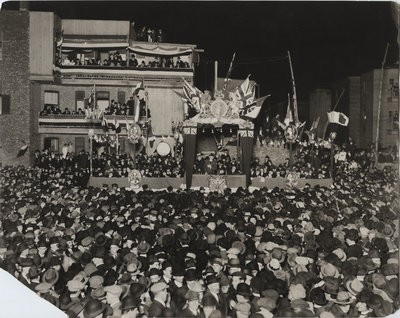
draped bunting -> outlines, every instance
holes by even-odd
[[[190,189],[192,182],[193,168],[195,155],[196,145],[197,128],[192,127],[190,128],[184,128],[184,162],[186,177],[186,189]]]
[[[252,130],[244,129],[246,130],[240,129],[238,133],[240,139],[241,153],[241,165],[242,171],[244,170],[246,177],[246,187],[249,187],[250,183],[250,164],[252,153],[254,132]]]
[[[153,55],[166,56],[176,56],[180,55],[191,54],[192,53],[192,49],[183,49],[178,47],[162,46],[154,46],[153,48],[143,47],[139,45],[134,45],[136,46],[129,47],[127,48],[131,51],[142,55],[150,55],[155,56]]]

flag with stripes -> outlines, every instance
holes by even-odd
[[[240,112],[240,116],[245,119],[253,119],[257,118],[262,108],[262,106],[266,99],[272,95],[267,95],[255,100],[252,104],[245,106]]]
[[[255,88],[255,83],[251,84],[249,79],[250,75],[249,75],[243,83],[235,89],[234,93],[237,99],[242,102],[243,107],[250,105],[254,102],[255,98],[255,93],[254,86]]]
[[[183,100],[187,103],[189,107],[194,108],[198,111],[200,111],[200,100],[202,93],[199,89],[195,87],[190,84],[183,78],[182,77],[183,83]]]

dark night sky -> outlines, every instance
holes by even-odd
[[[196,84],[200,89],[211,88],[213,76],[213,60],[220,60],[219,76],[224,78],[233,52],[236,52],[236,62],[233,69],[232,78],[244,78],[251,72],[251,78],[261,84],[261,93],[271,93],[273,100],[278,101],[286,98],[290,84],[290,72],[286,55],[289,49],[291,53],[299,99],[306,99],[311,89],[319,87],[326,87],[334,80],[350,75],[356,75],[380,67],[387,42],[391,43],[387,61],[388,65],[398,60],[397,31],[392,18],[390,2],[203,2],[166,2],[30,2],[30,9],[37,11],[54,11],[62,18],[105,19],[130,20],[136,22],[136,28],[144,26],[164,29],[167,42],[196,44],[205,51],[201,56],[202,61],[196,71]],[[17,3],[7,2],[2,7],[13,9],[18,7]]]

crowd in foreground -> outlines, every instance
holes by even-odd
[[[398,247],[398,189],[396,173],[389,168],[383,170],[369,169],[338,172],[333,186],[329,188],[307,186],[302,189],[259,189],[252,192],[241,188],[234,192],[227,188],[223,194],[209,193],[204,189],[187,191],[168,189],[156,193],[144,186],[140,192],[115,187],[101,189],[73,186],[72,175],[59,173],[42,178],[43,168],[5,167],[0,170],[1,225],[0,232],[0,267],[72,317],[214,317],[384,317],[395,312],[399,306]]]
[[[143,177],[152,177],[156,178],[165,177],[180,178],[184,176],[183,147],[182,143],[177,142],[174,155],[172,152],[165,156],[159,155],[156,151],[152,154],[146,154],[144,149],[136,153],[135,158],[126,153],[120,154],[110,153],[106,145],[97,149],[93,154],[93,177],[127,177],[130,169],[138,169]],[[293,159],[293,165],[288,158],[280,164],[274,164],[268,156],[264,158],[253,158],[250,167],[251,178],[257,178],[261,177],[268,178],[286,177],[288,171],[296,171],[299,178],[320,179],[329,178],[331,174],[331,150],[321,145],[316,146],[306,142],[302,142],[297,145]],[[230,155],[229,151],[224,149],[215,153],[197,153],[194,160],[193,174],[222,175],[239,175],[244,173],[241,166],[240,159]],[[46,150],[36,152],[35,166],[58,172],[69,170],[88,172],[90,154],[86,152],[74,154],[72,145],[66,152],[59,154]],[[349,144],[335,145],[333,173],[337,170],[341,171],[364,170],[375,166],[375,157],[373,152],[362,149],[356,149]],[[392,162],[396,160],[392,153],[382,154],[378,155],[383,158],[385,162]]]

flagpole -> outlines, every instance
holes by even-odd
[[[389,42],[387,44],[383,61],[382,60],[381,75],[380,86],[378,104],[377,122],[376,126],[377,128],[376,132],[375,151],[375,166],[377,165],[378,161],[379,141],[380,118],[381,108],[382,93],[383,85],[384,65],[385,65],[387,54],[389,46]]]
[[[93,109],[95,109],[97,103],[96,94],[96,85],[94,82],[94,98],[93,96],[94,100],[94,104]]]
[[[93,139],[91,135],[89,138],[90,154],[90,176],[93,176]]]
[[[291,74],[292,83],[293,93],[293,100],[294,114],[293,114],[295,118],[294,117],[295,124],[298,120],[298,115],[297,100],[295,82],[293,68],[291,58],[290,51],[288,51],[288,56],[290,68]]]
[[[214,79],[215,77],[214,84],[214,94],[217,90],[217,85],[218,69],[218,61],[215,61],[214,64]]]

